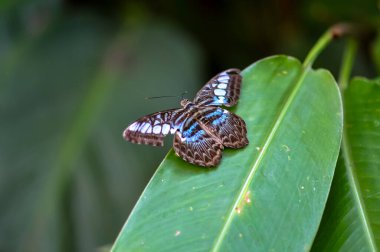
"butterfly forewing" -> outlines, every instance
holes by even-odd
[[[206,167],[215,166],[220,162],[222,155],[223,146],[218,139],[209,134],[201,127],[200,123],[193,118],[189,118],[185,123],[181,131],[179,129],[175,134],[173,146],[176,154],[186,161],[193,164]]]
[[[194,103],[199,105],[206,106],[214,105],[218,106],[223,105],[229,107],[235,105],[239,99],[240,93],[241,82],[242,78],[239,69],[229,69],[220,73],[214,77],[198,92],[194,100]]]
[[[172,122],[177,116],[181,110],[181,109],[166,110],[168,111],[159,112],[149,115],[143,117],[137,120],[125,129],[123,133],[123,137],[128,141],[134,143],[151,145],[156,146],[163,146],[164,141],[163,140],[166,135],[170,133],[174,133],[176,129]]]

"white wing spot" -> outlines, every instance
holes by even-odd
[[[215,95],[220,96],[224,96],[226,93],[226,91],[221,89],[215,89],[214,92]]]
[[[170,125],[168,124],[163,124],[162,129],[162,133],[165,135],[169,133],[170,129]]]
[[[227,76],[223,76],[218,78],[218,81],[221,82],[228,82],[229,78],[228,74]]]
[[[220,89],[226,89],[227,88],[227,84],[226,84],[222,83],[224,84],[219,84],[218,87]]]
[[[139,126],[137,122],[135,122],[129,126],[128,129],[131,131],[136,131],[138,127]]]
[[[160,121],[159,120],[155,120],[154,125],[156,125],[160,124]]]
[[[150,126],[148,123],[144,123],[141,128],[140,131],[142,133],[146,133],[146,132]]]
[[[146,133],[151,134],[152,132],[152,127],[150,125]]]
[[[212,87],[216,87],[218,85],[216,84],[212,84]]]
[[[153,129],[153,133],[156,134],[160,134],[161,130],[161,126],[154,126]]]
[[[225,102],[225,98],[223,96],[219,96],[218,98],[218,102],[223,103]]]

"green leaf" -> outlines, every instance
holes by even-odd
[[[243,84],[240,101],[233,111],[242,117],[247,123],[249,144],[246,148],[238,150],[225,149],[220,166],[214,169],[206,169],[185,163],[171,151],[157,170],[138,202],[114,244],[113,251],[279,251],[283,250],[294,251],[309,250],[318,227],[327,198],[339,150],[342,128],[342,109],[340,96],[336,83],[328,71],[303,68],[298,60],[285,56],[275,56],[260,61],[243,70]]]
[[[338,163],[327,205],[313,248],[314,251],[376,251],[380,249],[380,171],[379,167],[380,161],[380,82],[368,80],[363,78],[354,78],[344,93],[345,124],[342,145],[342,151]]]

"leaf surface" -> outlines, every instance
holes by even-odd
[[[278,251],[282,250],[295,251],[306,250],[310,248],[318,227],[327,198],[339,150],[342,128],[342,109],[340,95],[336,84],[330,73],[325,70],[313,70],[309,68],[303,68],[298,60],[285,56],[274,56],[255,63],[243,71],[243,83],[240,101],[233,111],[246,121],[250,143],[246,148],[238,150],[225,149],[221,163],[216,169],[205,169],[187,164],[170,151],[154,175],[131,214],[114,245],[113,251]]]
[[[317,237],[313,246],[313,250],[318,251],[378,251],[380,247],[380,171],[379,167],[380,161],[380,82],[361,78],[354,78],[344,93],[345,123],[342,146],[342,151],[338,163],[327,205]]]

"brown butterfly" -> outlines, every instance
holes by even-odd
[[[128,141],[134,143],[151,145],[156,146],[163,146],[163,138],[168,134],[175,134],[173,146],[175,153],[184,160],[193,164],[206,167],[215,166],[221,161],[223,147],[236,148],[242,148],[248,144],[246,125],[243,119],[231,112],[220,107],[221,106],[231,107],[236,104],[239,98],[242,78],[238,69],[229,69],[220,73],[211,79],[197,94],[193,102],[186,99],[181,100],[181,108],[173,109],[155,113],[143,117],[137,120],[125,129],[122,136]]]

